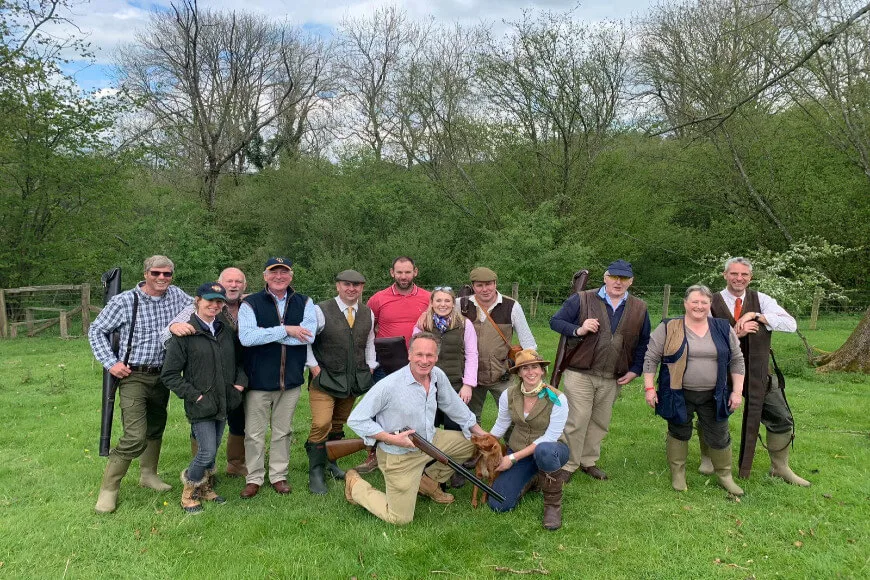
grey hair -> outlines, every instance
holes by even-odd
[[[409,353],[417,339],[427,339],[433,341],[436,345],[436,353],[440,354],[441,343],[441,339],[433,333],[427,332],[421,332],[411,337],[408,347]]]
[[[736,264],[740,264],[746,266],[749,270],[751,275],[753,270],[752,264],[749,260],[744,257],[738,257],[733,257],[729,259],[725,262],[723,272],[728,272],[731,265]]]
[[[155,267],[169,267],[174,272],[175,267],[173,262],[167,256],[161,255],[154,255],[144,260],[144,271],[148,271]]]
[[[684,301],[688,300],[690,295],[695,292],[698,292],[705,296],[712,301],[713,297],[713,293],[711,291],[707,286],[700,284],[696,284],[687,288],[684,295]]]

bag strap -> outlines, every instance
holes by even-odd
[[[123,363],[128,366],[132,348],[133,334],[137,317],[139,301],[138,294],[138,288],[133,291],[133,302],[132,317],[128,339],[127,349],[126,350]]]
[[[498,333],[502,339],[509,348],[514,345],[507,339],[502,331],[492,318],[487,310],[481,309],[484,313],[489,321]],[[474,304],[479,308],[481,306]]]

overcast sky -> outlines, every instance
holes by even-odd
[[[535,8],[560,11],[575,8],[575,14],[580,20],[595,21],[607,19],[626,20],[645,13],[653,0],[589,0],[578,3],[574,0],[553,0],[538,2],[514,0],[403,0],[392,2],[377,0],[200,0],[199,7],[220,10],[249,11],[273,16],[277,19],[287,19],[310,30],[328,32],[345,16],[361,16],[369,14],[376,8],[383,5],[395,5],[401,7],[414,19],[432,16],[438,21],[471,24],[519,20],[523,8]],[[146,1],[92,0],[74,7],[71,19],[88,38],[96,52],[97,65],[72,64],[65,69],[86,89],[98,89],[111,84],[106,74],[116,46],[132,39],[133,34],[147,23],[149,12],[169,7],[169,0]]]

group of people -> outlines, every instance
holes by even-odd
[[[721,486],[734,496],[744,493],[733,480],[728,416],[746,399],[760,408],[752,415],[765,424],[773,474],[801,487],[810,484],[789,469],[788,454],[794,423],[782,390],[768,368],[771,330],[795,331],[797,323],[771,297],[750,289],[752,265],[744,258],[731,258],[724,267],[725,289],[714,295],[706,286],[691,286],[685,294],[685,316],[664,321],[652,332],[646,303],[628,292],[635,278],[631,264],[619,259],[607,266],[601,287],[572,294],[550,321],[551,329],[567,337],[559,371],[564,371],[564,390],[546,382],[550,363],[541,356],[520,304],[498,292],[496,272],[481,266],[470,271],[471,295],[463,296],[444,286],[430,292],[414,284],[419,271],[411,257],[397,257],[389,271],[394,283],[362,303],[366,280],[358,271],[346,270],[335,275],[336,297],[317,303],[294,290],[292,260],[275,256],[264,264],[264,290],[246,295],[247,279],[238,268],[226,268],[217,280],[200,285],[193,299],[171,283],[176,267],[165,255],[145,259],[143,282],[111,299],[92,325],[88,335],[96,357],[117,380],[124,433],[110,453],[95,509],[104,514],[115,510],[121,481],[134,458],[140,459],[140,485],[164,492],[172,488],[156,475],[170,390],[181,399],[191,428],[192,460],[182,472],[181,507],[190,514],[203,510],[203,502],[225,502],[215,489],[216,453],[227,425],[227,475],[246,477],[241,497],[250,500],[265,486],[268,432],[268,482],[276,494],[289,494],[288,469],[292,422],[307,370],[311,425],[305,445],[309,463],[308,486],[311,494],[328,494],[327,476],[344,481],[345,499],[386,521],[400,525],[412,521],[418,494],[445,505],[455,499],[447,490],[465,483],[449,466],[434,461],[415,446],[410,435],[417,434],[460,462],[472,460],[476,450],[469,437],[488,433],[479,425],[488,392],[497,404],[497,419],[489,432],[508,446],[493,487],[504,499],[488,498],[493,511],[511,511],[528,490],[540,490],[544,498],[543,527],[553,531],[561,526],[562,490],[578,469],[598,481],[609,478],[598,462],[620,388],[643,374],[646,402],[668,422],[666,450],[674,490],[686,490],[685,466],[695,415],[702,446],[701,473],[715,473]],[[328,442],[344,438],[347,424],[370,449],[364,463],[345,472],[327,455]],[[362,477],[378,468],[383,473],[386,489],[380,492]],[[118,350],[113,352],[109,336],[119,332]]]

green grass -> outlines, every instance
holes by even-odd
[[[697,474],[697,443],[691,445],[687,493],[672,492],[664,452],[665,423],[644,406],[639,380],[626,388],[618,401],[600,464],[612,477],[601,483],[579,474],[565,489],[563,530],[551,533],[541,529],[541,495],[529,495],[515,512],[497,515],[487,509],[471,510],[469,487],[456,491],[457,502],[447,508],[420,498],[413,524],[396,528],[345,502],[342,487],[330,481],[330,494],[320,498],[307,493],[307,464],[302,446],[309,416],[306,397],[299,401],[289,477],[295,492],[282,498],[267,488],[249,502],[238,499],[243,481],[223,478],[217,490],[230,500],[223,506],[208,505],[201,516],[187,516],[180,510],[178,473],[189,460],[188,426],[177,398],[172,398],[160,473],[176,487],[165,495],[137,487],[136,463],[123,482],[117,513],[98,517],[92,510],[105,461],[98,453],[101,368],[93,361],[86,341],[43,337],[0,342],[0,405],[4,417],[0,453],[0,575],[11,578],[176,577],[295,578],[480,578],[517,576],[500,570],[547,570],[551,577],[628,578],[817,578],[870,576],[870,443],[867,424],[869,378],[851,375],[820,375],[802,366],[803,348],[795,336],[777,334],[775,346],[789,373],[788,388],[799,431],[792,462],[797,472],[814,482],[810,489],[791,487],[766,475],[770,460],[760,448],[750,480],[738,480],[747,493],[740,502],[729,499],[712,478]],[[828,350],[841,344],[858,320],[835,319],[806,334],[812,344]],[[545,356],[553,356],[556,335],[537,323],[533,329]],[[493,405],[488,402],[484,428],[492,425]],[[739,438],[739,414],[731,422],[732,435]],[[341,461],[346,468],[362,459],[360,454]],[[379,473],[371,479],[382,487]]]

